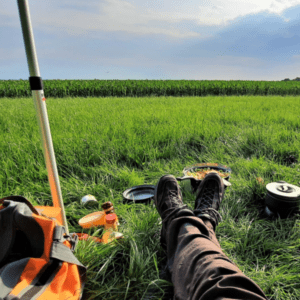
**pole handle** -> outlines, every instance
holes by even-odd
[[[22,30],[26,53],[30,76],[29,80],[32,93],[37,114],[37,117],[40,130],[45,161],[48,173],[48,178],[54,207],[59,207],[61,211],[60,215],[57,219],[66,229],[67,234],[69,234],[65,211],[61,191],[55,156],[53,146],[49,122],[44,94],[42,78],[40,76],[40,72],[37,58],[33,33],[28,2],[27,0],[17,0]]]

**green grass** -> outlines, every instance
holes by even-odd
[[[238,96],[245,95],[266,96],[270,95],[291,96],[300,95],[300,85],[299,81],[253,81],[231,80],[226,81],[222,80],[99,80],[95,79],[93,80],[43,80],[45,95],[56,98],[69,97],[138,97],[161,96],[217,96]],[[7,97],[11,98],[20,97],[31,97],[31,92],[28,80],[0,80],[0,98]]]
[[[300,251],[300,241],[299,214],[289,219],[266,220],[261,217],[263,209],[267,183],[282,180],[299,186],[299,162],[300,98],[275,96],[263,97],[218,97],[102,98],[81,98],[47,99],[47,108],[70,232],[83,232],[77,221],[86,214],[99,210],[103,202],[112,201],[120,220],[119,231],[124,234],[124,241],[102,246],[91,242],[80,242],[75,253],[81,262],[88,267],[88,280],[85,289],[89,299],[141,299],[147,290],[156,289],[156,299],[161,299],[169,283],[159,278],[159,268],[164,256],[159,245],[159,215],[153,206],[131,206],[122,204],[122,192],[131,186],[143,184],[156,184],[159,177],[167,173],[180,176],[184,167],[197,162],[217,162],[230,166],[232,170],[231,182],[233,187],[228,188],[220,209],[224,221],[218,225],[216,234],[223,250],[239,267],[243,272],[257,283],[271,300],[300,299],[299,269]],[[0,196],[23,195],[36,205],[52,203],[32,98],[14,99],[0,99]],[[99,201],[99,207],[92,209],[83,208],[80,204],[81,197],[87,194],[94,194]],[[184,189],[184,203],[193,208],[194,196]],[[102,228],[89,233],[101,236]],[[263,178],[264,185],[258,184],[257,177]],[[289,157],[296,159],[294,163],[289,162]]]

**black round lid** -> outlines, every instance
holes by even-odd
[[[138,185],[140,186],[135,186],[128,189],[123,192],[123,195],[124,203],[150,203],[150,201],[154,198],[155,190],[155,185]]]

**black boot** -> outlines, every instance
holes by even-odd
[[[196,197],[194,213],[197,217],[209,219],[212,223],[215,229],[219,222],[219,218],[222,222],[222,217],[218,211],[222,200],[225,194],[225,189],[224,184],[222,178],[218,174],[214,173],[208,173],[203,180],[199,186],[196,193]]]
[[[182,198],[182,194],[179,186],[176,179],[173,175],[163,175],[159,180],[156,186],[155,191],[154,201],[157,209],[162,219],[161,242],[162,247],[166,250],[166,237],[168,225],[170,224],[173,219],[182,216],[195,216],[191,209],[187,208],[187,205],[184,205]]]

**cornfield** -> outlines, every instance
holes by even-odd
[[[44,89],[46,97],[62,98],[63,97],[126,97],[161,96],[200,96],[217,95],[221,96],[242,95],[259,95],[263,96],[270,95],[279,95],[283,96],[288,95],[300,95],[300,81],[294,81],[211,81],[205,80],[201,81],[197,80],[96,80],[44,80]],[[0,97],[32,97],[28,80],[0,80]]]

